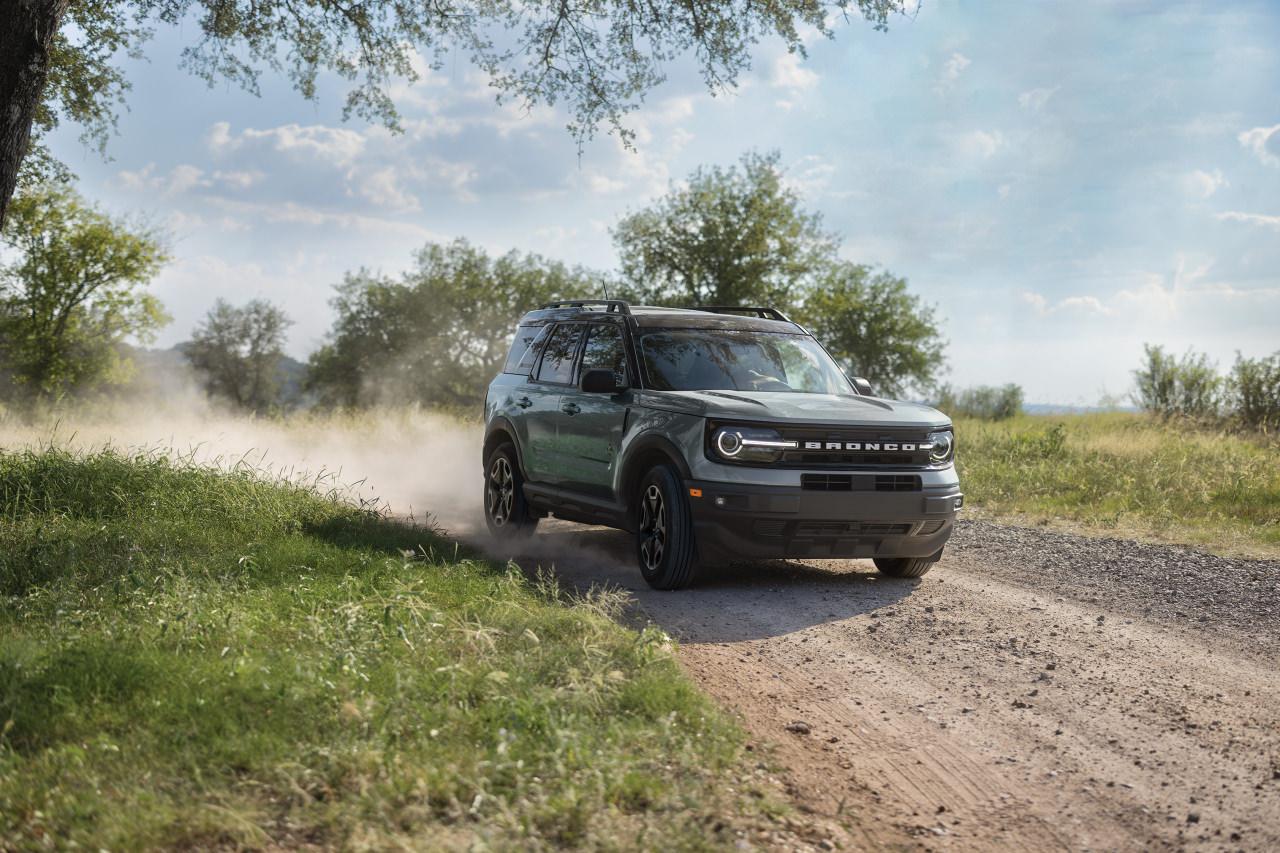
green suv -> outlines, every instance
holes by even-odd
[[[709,307],[693,310],[632,306],[620,300],[576,300],[551,303],[521,319],[503,371],[488,386],[483,454],[486,521],[491,532],[502,539],[529,535],[547,515],[632,532],[641,573],[650,585],[663,590],[687,586],[699,564],[745,558],[872,558],[879,572],[896,577],[919,577],[939,559],[963,500],[953,462],[955,445],[950,419],[930,407],[875,397],[865,379],[849,379],[813,335],[772,308]]]

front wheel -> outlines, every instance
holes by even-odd
[[[925,558],[874,558],[873,561],[876,568],[880,573],[890,577],[911,578],[920,577],[927,573],[939,559],[942,553],[940,549],[936,554]]]
[[[523,494],[523,481],[513,444],[504,443],[493,449],[485,461],[485,519],[489,531],[495,538],[506,539],[527,536],[534,531],[538,519],[529,510]]]
[[[696,553],[691,511],[680,477],[670,466],[660,465],[650,470],[641,481],[636,502],[636,549],[642,575],[648,584],[655,589],[670,590],[683,588],[692,581],[696,571]]]

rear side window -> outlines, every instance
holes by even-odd
[[[502,372],[528,375],[536,362],[542,346],[545,341],[548,327],[527,325],[518,327]]]
[[[592,325],[584,351],[582,365],[583,372],[590,369],[608,369],[613,371],[620,384],[627,384],[626,360],[621,327],[611,324]]]
[[[539,381],[554,383],[567,384],[572,381],[576,356],[583,329],[582,325],[560,325],[555,327],[547,341],[537,377]]]

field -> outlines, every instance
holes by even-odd
[[[1128,412],[1053,417],[1023,416],[997,423],[961,419],[956,422],[960,473],[970,508],[982,515],[1033,523],[1054,523],[1091,531],[1196,545],[1217,553],[1280,556],[1280,440],[1169,423]]]
[[[4,849],[319,846],[366,847],[572,846],[677,849],[731,846],[742,815],[760,817],[773,808],[741,771],[742,733],[680,673],[663,632],[620,627],[614,595],[569,598],[554,586],[476,557],[427,529],[402,525],[308,484],[266,482],[250,469],[212,471],[144,453],[46,451],[0,453],[0,833]]]

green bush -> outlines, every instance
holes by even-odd
[[[1145,364],[1134,372],[1137,387],[1133,397],[1135,403],[1143,410],[1163,417],[1187,417],[1199,419],[1209,419],[1217,416],[1221,410],[1224,383],[1205,353],[1197,354],[1190,350],[1179,359],[1165,352],[1163,347],[1146,344],[1144,348]]]
[[[1011,418],[1021,413],[1023,402],[1023,389],[1018,385],[1010,383],[1000,387],[986,386],[978,386],[962,390],[958,393],[948,386],[943,386],[935,406],[950,415],[996,421]]]
[[[1227,380],[1230,404],[1234,414],[1244,426],[1266,432],[1276,430],[1280,425],[1280,351],[1268,357],[1255,359],[1244,359],[1239,353],[1232,371]]]

